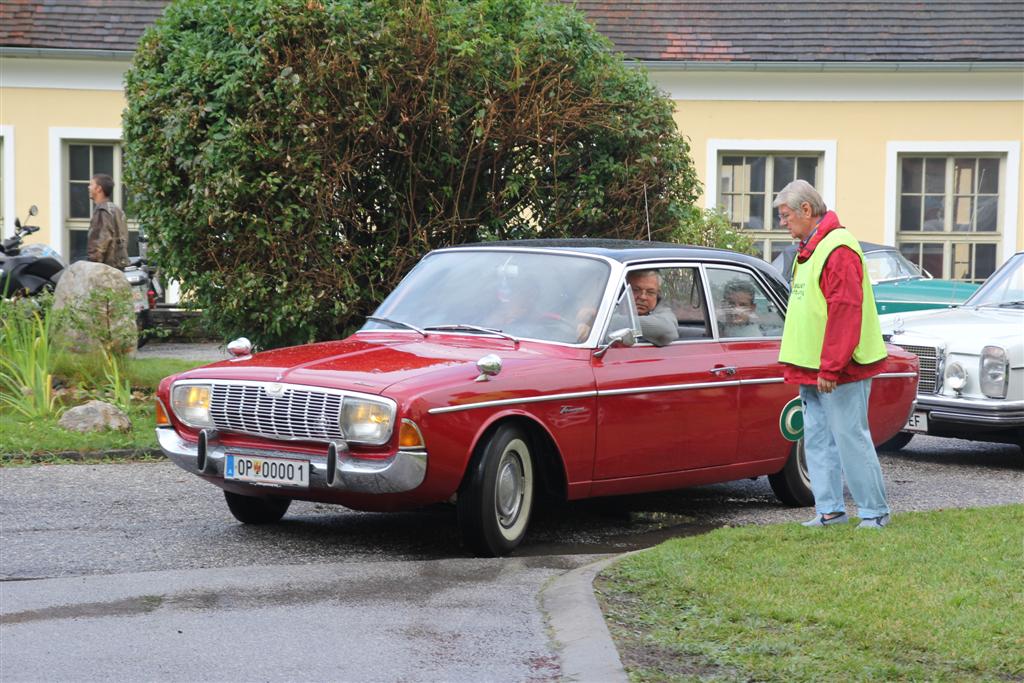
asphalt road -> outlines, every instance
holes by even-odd
[[[559,680],[559,655],[549,639],[537,596],[546,581],[597,558],[722,525],[774,523],[806,519],[810,511],[784,508],[775,501],[764,478],[666,493],[588,501],[543,510],[533,521],[527,543],[512,558],[483,560],[469,557],[459,542],[453,510],[443,506],[410,513],[365,513],[310,503],[295,503],[281,525],[248,528],[233,521],[218,490],[166,462],[125,464],[45,466],[0,469],[0,681],[59,680]],[[891,503],[896,513],[911,510],[1024,503],[1024,456],[1016,447],[917,437],[902,453],[881,455]]]

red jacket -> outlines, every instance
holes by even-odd
[[[828,315],[819,370],[784,364],[784,381],[793,384],[817,384],[818,376],[842,384],[866,379],[882,372],[886,359],[867,365],[857,364],[851,357],[860,339],[863,296],[862,285],[863,271],[860,257],[848,247],[838,247],[829,256],[823,269],[819,284],[827,304]],[[836,214],[829,210],[821,219],[809,241],[801,246],[797,255],[798,262],[803,263],[807,261],[820,241],[833,230],[842,227]]]

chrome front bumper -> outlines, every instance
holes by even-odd
[[[995,399],[986,400],[919,394],[916,409],[928,411],[928,418],[938,423],[965,424],[1003,428],[1024,427],[1024,401],[1007,401]]]
[[[216,432],[207,431],[199,443],[184,441],[172,427],[158,427],[156,431],[160,447],[165,455],[183,469],[193,474],[223,478],[225,457],[229,451],[233,454],[308,460],[310,467],[310,489],[330,489],[376,494],[405,492],[416,488],[423,482],[426,473],[427,453],[422,450],[403,450],[386,459],[374,460],[352,457],[345,442],[333,442],[333,467],[327,451],[322,456],[269,449],[226,447],[218,441]]]

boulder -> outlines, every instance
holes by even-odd
[[[86,261],[79,261],[74,263],[63,272],[55,290],[53,308],[61,312],[58,334],[64,344],[75,351],[86,352],[102,349],[122,354],[135,350],[137,344],[138,332],[131,289],[122,271],[103,264]]]
[[[57,425],[65,430],[82,432],[114,430],[125,432],[131,431],[132,427],[131,420],[125,412],[116,406],[99,400],[92,400],[87,403],[70,409],[64,413]]]

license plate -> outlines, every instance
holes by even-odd
[[[309,488],[309,465],[308,461],[268,457],[258,457],[243,455],[235,455],[227,454],[224,475],[225,479],[269,485]]]
[[[908,419],[902,431],[927,433],[928,429],[928,419],[927,412],[923,411],[915,411]]]

